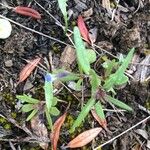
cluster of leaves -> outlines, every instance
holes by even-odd
[[[115,94],[114,90],[115,86],[122,85],[128,82],[128,77],[124,74],[132,58],[134,51],[134,49],[131,49],[127,56],[119,67],[116,72],[111,74],[111,70],[113,69],[113,66],[111,66],[111,61],[108,65],[108,67],[106,67],[107,74],[109,75],[107,77],[103,82],[102,77],[101,77],[91,68],[90,63],[89,55],[88,56],[87,51],[82,40],[78,27],[74,27],[74,38],[76,49],[78,63],[79,69],[81,73],[83,72],[87,75],[88,75],[90,79],[91,89],[91,97],[82,109],[80,113],[74,123],[70,131],[73,132],[74,132],[76,127],[78,127],[88,114],[93,107],[95,108],[96,113],[102,121],[102,122],[106,122],[105,120],[105,116],[103,110],[102,105],[100,101],[96,102],[96,97],[97,93],[101,88],[101,90],[105,90],[105,92],[113,91]],[[119,107],[129,111],[132,111],[132,108],[127,105],[119,100],[116,99],[110,96],[105,93],[104,97],[101,98],[106,99],[104,100],[108,101]],[[104,129],[106,125],[107,124],[103,124]],[[92,62],[95,61],[94,59]],[[93,51],[92,51],[93,53],[95,52]],[[92,55],[90,55],[90,56],[94,56]],[[101,83],[105,82],[104,83],[104,84]]]

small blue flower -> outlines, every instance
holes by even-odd
[[[45,76],[45,81],[48,82],[52,82],[52,77],[50,73],[47,73]]]

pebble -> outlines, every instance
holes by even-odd
[[[13,64],[12,60],[6,60],[5,62],[5,66],[8,67],[12,67],[13,65]]]

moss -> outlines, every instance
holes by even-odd
[[[0,123],[2,124],[7,122],[7,120],[5,118],[1,117],[0,118]]]
[[[70,95],[67,96],[67,101],[70,102],[73,100],[72,96]]]
[[[6,103],[15,105],[15,99],[14,95],[9,92],[5,91],[4,93],[3,91],[2,98]]]
[[[4,129],[9,130],[11,129],[11,125],[12,124],[8,123],[4,125]]]
[[[72,125],[74,121],[74,120],[72,115],[68,114],[64,125],[65,128],[70,129],[70,128]]]
[[[150,110],[150,101],[148,100],[147,100],[145,105],[146,109]]]
[[[76,26],[76,21],[72,21],[71,24],[72,27]]]
[[[17,113],[13,112],[11,114],[12,118],[16,119],[15,118],[17,117]]]
[[[55,54],[56,52],[56,54],[60,52],[60,50],[59,46],[55,44],[55,45],[52,46],[52,49]]]
[[[40,100],[44,100],[44,90],[43,85],[38,85],[40,86],[35,87],[35,91],[36,95],[32,96],[33,97]]]

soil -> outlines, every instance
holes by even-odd
[[[20,5],[25,6],[29,6],[41,13],[42,19],[38,20],[17,14],[12,10],[0,5],[0,14],[16,22],[52,37],[58,40],[53,40],[49,38],[23,28],[13,23],[12,24],[13,28],[11,36],[4,40],[0,40],[0,126],[0,149],[4,150],[15,149],[27,150],[42,149],[36,140],[30,140],[27,130],[35,134],[31,126],[30,121],[26,122],[27,113],[22,113],[20,109],[22,105],[20,101],[15,97],[24,93],[40,100],[44,100],[44,80],[45,70],[50,72],[56,69],[64,68],[70,71],[77,72],[76,56],[71,47],[65,45],[73,45],[68,37],[73,38],[68,31],[68,36],[65,35],[63,30],[36,2],[40,4],[62,24],[64,24],[63,16],[58,6],[57,0],[36,0],[1,0],[0,2],[6,5],[13,7]],[[97,37],[95,44],[117,57],[121,54],[126,56],[131,48],[135,47],[135,54],[127,73],[132,76],[127,84],[123,87],[119,87],[116,91],[116,97],[133,108],[135,112],[131,113],[125,112],[117,113],[106,111],[106,116],[109,132],[103,130],[95,139],[95,141],[80,149],[92,149],[109,140],[126,130],[150,115],[149,111],[150,109],[150,34],[150,0],[120,0],[118,7],[115,1],[111,0],[110,3],[115,12],[114,19],[111,14],[102,4],[103,0],[68,0],[67,7],[70,16],[69,23],[69,28],[71,31],[76,24],[78,15],[83,15],[88,29],[96,28]],[[58,103],[57,106],[62,115],[70,102],[70,106],[66,120],[61,130],[58,149],[63,149],[68,142],[81,132],[94,127],[99,126],[90,113],[82,125],[78,128],[74,134],[68,134],[68,131],[81,109],[82,101],[81,102],[82,94],[80,91],[68,90],[67,84],[63,85],[56,82],[55,87],[58,90],[55,96],[64,101]],[[101,149],[105,150],[149,150],[147,142],[150,142],[150,119],[127,133],[108,144]],[[27,80],[18,85],[19,73],[27,63],[28,60],[32,60],[38,57],[42,58],[40,62],[42,65],[34,70]],[[99,60],[103,55],[110,59],[115,59],[95,46],[95,48],[99,54],[96,62],[93,67],[99,75],[102,75],[102,67]],[[44,126],[42,135],[38,135],[40,138],[48,132],[48,139],[50,131],[42,111],[41,113]],[[89,97],[89,84],[85,80],[84,101]],[[105,109],[113,109],[109,104],[105,104]],[[136,133],[137,129],[141,129],[142,134]],[[55,121],[59,116],[51,118]],[[148,138],[143,138],[146,133]],[[64,42],[64,44],[58,41]],[[90,8],[91,10],[87,13]],[[142,108],[138,106],[143,106]]]

